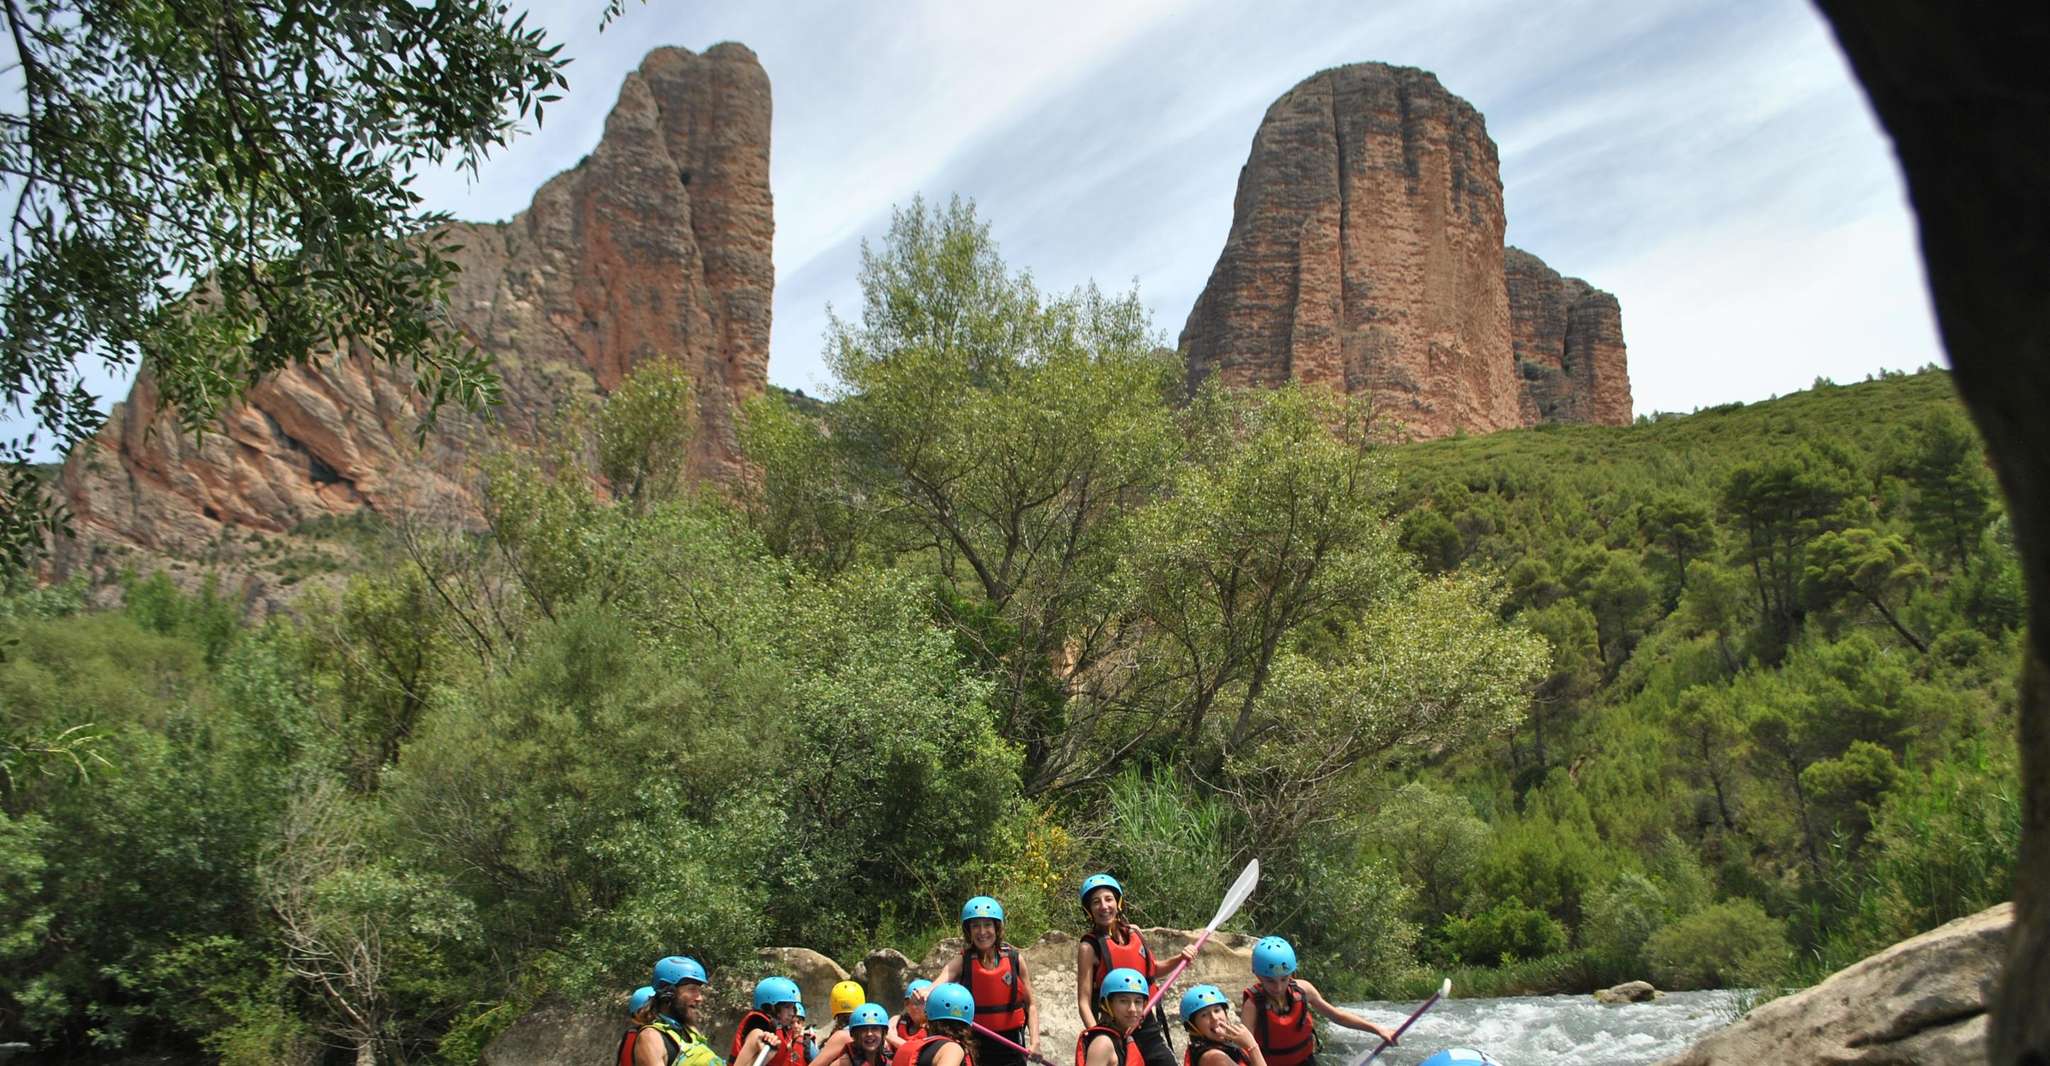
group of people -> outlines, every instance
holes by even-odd
[[[840,981],[831,992],[832,1028],[821,1041],[803,1027],[804,1010],[798,986],[789,977],[771,976],[756,983],[751,1010],[740,1020],[723,1063],[696,1024],[707,973],[689,957],[671,956],[656,963],[651,984],[635,991],[616,1066],[1024,1066],[1028,1055],[1041,1065],[1039,1011],[1020,952],[1004,939],[1004,909],[994,897],[976,896],[961,909],[963,949],[933,980],[913,980],[905,990],[906,1009],[894,1018],[855,981]],[[1106,872],[1084,879],[1078,895],[1091,927],[1076,948],[1077,1009],[1084,1027],[1075,1050],[1075,1066],[1316,1066],[1315,1016],[1394,1042],[1394,1032],[1332,1004],[1307,980],[1296,977],[1297,957],[1287,940],[1270,936],[1256,943],[1251,961],[1255,982],[1242,992],[1236,1019],[1228,996],[1215,985],[1192,986],[1180,997],[1178,1015],[1187,1035],[1187,1052],[1177,1064],[1162,1007],[1147,1009],[1155,980],[1196,957],[1194,944],[1174,956],[1156,957],[1125,915],[1123,886]]]

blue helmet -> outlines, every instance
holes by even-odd
[[[927,995],[926,1008],[928,1019],[934,1021],[949,1020],[971,1025],[975,1015],[975,1002],[973,996],[967,988],[951,982],[935,985]]]
[[[687,956],[670,956],[657,961],[653,967],[652,984],[657,988],[673,986],[685,981],[692,981],[703,984],[708,982],[706,971],[695,959]]]
[[[1442,1050],[1424,1059],[1420,1066],[1499,1066],[1496,1061],[1480,1051],[1471,1048],[1455,1047]]]
[[[964,923],[977,918],[987,918],[1002,922],[1005,916],[1001,904],[994,898],[987,896],[978,896],[970,899],[962,907],[960,920]]]
[[[905,993],[907,998],[914,997],[919,993],[934,986],[934,982],[922,978],[911,981],[907,986]]]
[[[886,1009],[879,1004],[868,1002],[862,1004],[849,1014],[846,1028],[851,1029],[867,1026],[886,1027],[889,1023],[889,1015]]]
[[[650,986],[641,986],[631,994],[628,1012],[629,1016],[638,1015],[641,1011],[655,995],[655,989]]]
[[[1090,893],[1098,888],[1110,888],[1120,900],[1123,894],[1123,887],[1110,873],[1099,873],[1090,876],[1081,883],[1079,894],[1082,903],[1086,906]]]
[[[772,976],[763,978],[756,984],[753,995],[753,1005],[755,1010],[765,1010],[782,1003],[796,1003],[801,1017],[803,1008],[799,989],[795,982],[787,977]]]
[[[1292,947],[1285,939],[1277,936],[1269,936],[1259,941],[1252,951],[1252,969],[1255,975],[1261,977],[1281,977],[1293,974],[1297,968],[1297,959]]]
[[[1228,1000],[1216,986],[1207,984],[1193,987],[1185,992],[1180,1002],[1179,1014],[1183,1023],[1187,1024],[1195,1014],[1211,1006],[1228,1005]]]
[[[1098,989],[1098,999],[1105,999],[1114,994],[1134,994],[1144,997],[1150,995],[1150,987],[1146,978],[1135,969],[1127,967],[1119,967],[1106,974]]]

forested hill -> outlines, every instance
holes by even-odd
[[[1497,572],[1508,588],[1503,613],[1545,635],[1553,647],[1549,673],[1514,736],[1432,767],[1385,811],[1384,852],[1422,891],[1408,916],[1428,930],[1425,943],[1450,963],[1553,956],[1556,965],[1519,964],[1515,981],[1554,987],[1650,970],[1666,981],[1739,983],[1818,975],[1900,937],[2007,898],[2018,824],[2012,745],[2023,589],[1982,449],[1944,372],[1931,370],[1684,415],[1656,415],[1629,427],[1554,427],[1408,445],[1398,449],[1402,542],[1429,567]]]
[[[611,1018],[656,957],[692,953],[729,1003],[760,977],[760,945],[807,945],[851,964],[878,945],[922,958],[978,893],[1001,898],[1013,942],[1080,930],[1079,879],[1113,870],[1140,925],[1198,926],[1249,857],[1264,873],[1233,928],[1291,938],[1310,977],[1338,995],[1430,984],[1453,968],[1463,990],[1576,989],[1631,976],[1683,987],[1794,981],[2007,895],[2017,832],[2013,759],[2020,583],[1978,443],[1936,372],[1612,429],[1562,428],[1388,447],[1363,401],[1299,387],[1188,392],[1134,293],[1043,293],[1004,266],[969,204],[907,207],[863,261],[863,311],[827,337],[832,403],[763,395],[744,411],[738,438],[758,476],[735,495],[702,490],[688,475],[695,397],[685,365],[652,360],[535,441],[492,447],[475,486],[484,526],[419,520],[299,534],[346,538],[354,565],[258,626],[213,587],[135,573],[116,607],[78,583],[0,593],[0,1039],[82,1056],[155,1049],[226,1063],[315,1063],[333,1045],[394,1060],[463,1063],[534,1006],[565,1001]]]

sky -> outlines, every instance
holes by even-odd
[[[757,52],[772,84],[776,284],[769,379],[816,394],[830,390],[821,354],[827,306],[858,314],[859,244],[882,238],[893,205],[957,194],[973,199],[1010,265],[1057,291],[1093,280],[1110,290],[1136,286],[1164,343],[1173,344],[1228,234],[1237,177],[1267,105],[1322,68],[1366,60],[1421,67],[1480,110],[1500,153],[1510,242],[1620,298],[1637,412],[1692,410],[1942,361],[1901,178],[1889,146],[1818,13],[1798,0],[1524,2],[1339,0],[1036,0],[1032,3],[647,0],[599,32],[602,0],[544,0],[531,13],[572,56],[569,93],[547,109],[545,124],[485,161],[476,175],[432,171],[418,181],[429,205],[471,220],[506,219],[524,208],[541,183],[591,151],[624,77],[652,47],[739,41]]]

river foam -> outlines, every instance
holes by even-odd
[[[1375,1066],[1413,1066],[1434,1051],[1447,1046],[1468,1046],[1484,1051],[1504,1066],[1644,1066],[1684,1049],[1707,1033],[1729,1023],[1734,1017],[1735,994],[1724,991],[1672,993],[1653,1003],[1603,1006],[1587,996],[1516,997],[1489,999],[1452,999],[1439,1004],[1404,1035],[1403,1046],[1382,1054]],[[1319,1058],[1319,1066],[1352,1066],[1375,1042],[1351,1030],[1324,1027],[1328,1045]],[[1372,1002],[1348,1007],[1381,1024],[1396,1025],[1415,1005]]]

